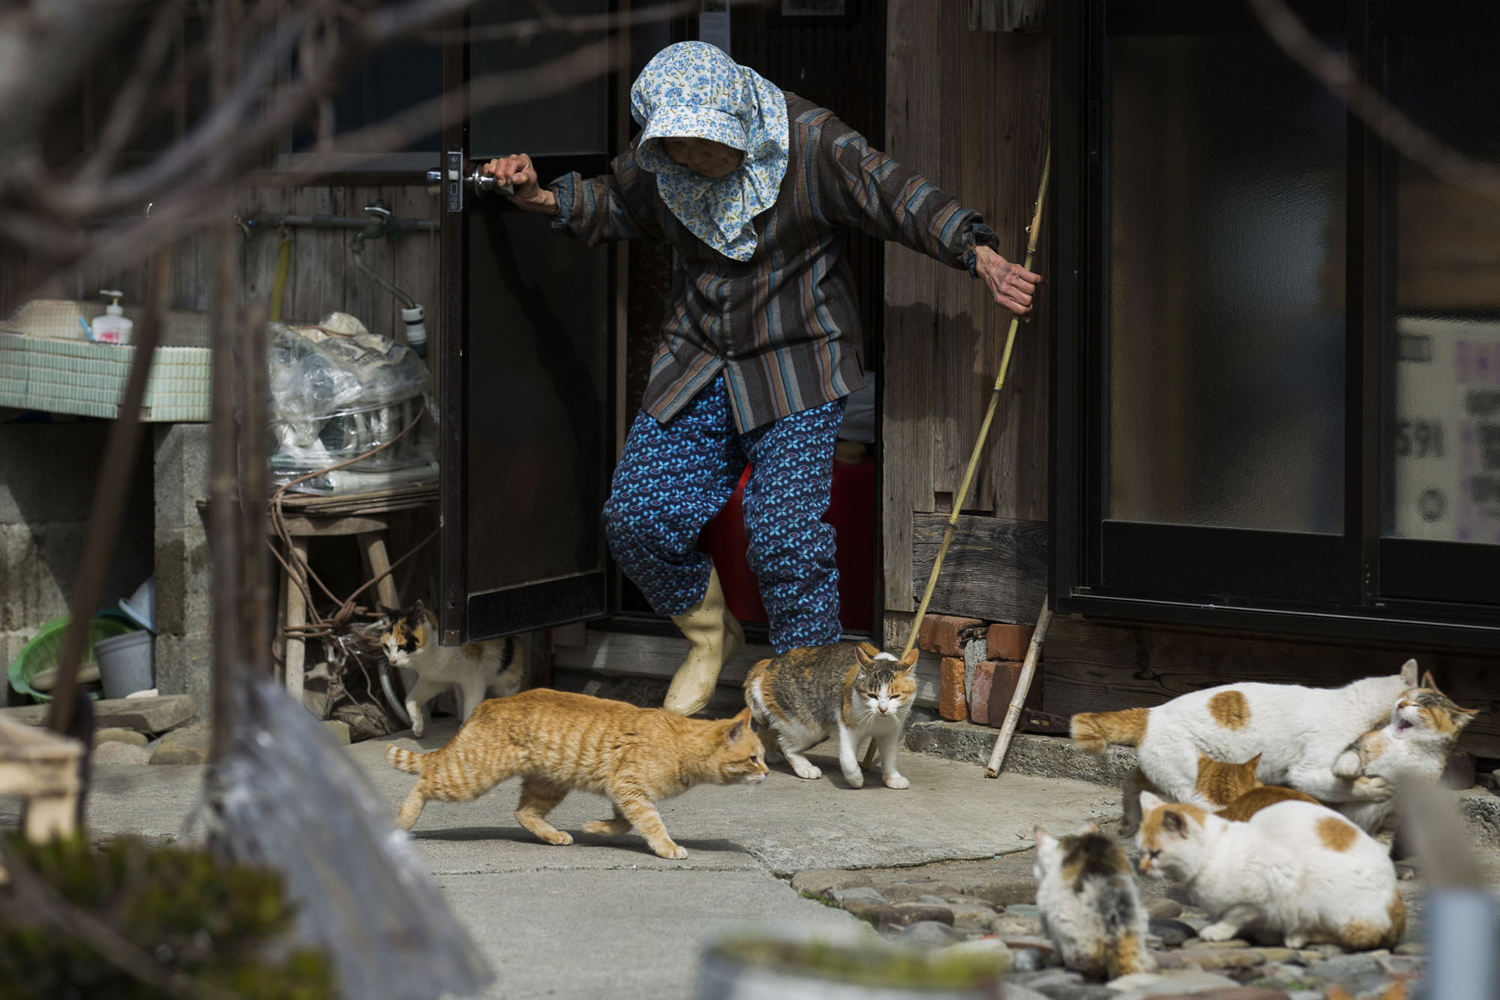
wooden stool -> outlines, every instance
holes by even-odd
[[[37,843],[75,833],[79,796],[81,792],[80,761],[87,750],[78,740],[60,736],[48,730],[18,723],[0,717],[0,795],[20,795],[25,801],[23,833],[29,841]],[[4,868],[0,865],[0,884],[6,880]]]

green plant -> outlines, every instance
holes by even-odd
[[[320,951],[291,947],[284,939],[295,919],[277,874],[245,867],[221,865],[201,849],[157,849],[128,838],[93,847],[78,836],[35,846],[13,836],[5,841],[3,851],[11,878],[0,890],[0,1000],[107,1000],[146,1000],[166,996],[268,1000],[330,1000],[336,995],[330,963]]]

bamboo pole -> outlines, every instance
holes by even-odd
[[[1005,756],[1018,724],[1019,716],[1029,692],[1042,645],[1051,620],[1052,614],[1045,597],[1017,684],[1002,727],[994,745],[985,773],[986,777],[997,778]]]
[[[967,499],[1003,390],[1020,322],[1020,316],[1012,315],[998,374],[994,382],[987,410],[973,448],[959,491],[954,498],[947,526],[902,653],[903,658],[915,648],[921,625],[930,603],[963,506]],[[1045,158],[1032,220],[1028,229],[1029,237],[1023,266],[1028,271],[1032,269],[1040,236],[1041,218],[1050,181],[1051,150],[1049,145]],[[862,765],[868,767],[873,763],[876,745],[872,739]]]

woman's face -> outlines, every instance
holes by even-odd
[[[693,137],[675,137],[663,139],[663,146],[668,156],[674,161],[710,178],[722,178],[737,169],[743,161],[743,152],[725,144],[711,140]]]

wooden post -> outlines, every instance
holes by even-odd
[[[986,777],[997,778],[1009,745],[1017,727],[1020,715],[1031,686],[1040,652],[1052,615],[1044,599],[1022,669],[1000,733],[995,744],[985,772]]]

